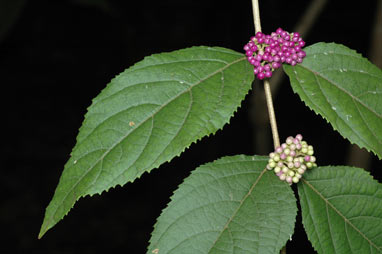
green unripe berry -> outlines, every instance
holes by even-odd
[[[304,158],[303,157],[299,157],[299,162],[302,163],[304,162]]]
[[[284,166],[282,169],[283,174],[284,173],[287,173],[289,171],[288,167]]]
[[[286,159],[287,162],[293,162],[293,157],[292,156],[288,156]]]
[[[296,173],[292,170],[289,170],[288,173],[289,176],[293,177],[295,174]]]
[[[314,151],[312,150],[308,150],[307,154],[309,155],[313,155],[314,153]]]
[[[300,179],[302,176],[302,174],[296,173],[295,176],[296,177]]]
[[[280,157],[277,153],[273,158],[274,161],[277,162],[280,160]]]
[[[274,151],[273,153],[272,151],[269,155],[270,158],[273,158],[275,155]]]
[[[306,154],[308,151],[309,150],[305,147],[304,146],[301,150],[302,153]]]
[[[286,179],[286,175],[285,174],[281,174],[279,177],[280,180],[285,180]]]
[[[313,146],[309,145],[308,148],[308,150],[313,150]]]
[[[293,162],[289,162],[287,166],[288,166],[288,168],[292,169],[294,167],[294,163]]]
[[[316,157],[315,156],[311,156],[310,158],[310,162],[314,163],[316,161]]]
[[[274,171],[276,174],[280,172],[281,170],[281,168],[280,167],[276,167],[275,166]]]
[[[302,167],[301,167],[297,169],[297,172],[302,175],[305,171]]]
[[[299,182],[299,178],[295,176],[292,178],[293,183],[298,183]]]
[[[273,161],[268,164],[271,168],[274,168],[276,165],[277,164]]]
[[[285,148],[287,149],[284,149],[284,153],[287,155],[291,154],[290,153],[290,149],[289,148]]]
[[[313,163],[309,162],[306,163],[307,168],[312,168],[313,167]]]

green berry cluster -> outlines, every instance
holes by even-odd
[[[270,158],[267,165],[267,170],[273,170],[280,179],[280,180],[285,181],[290,184],[299,182],[301,178],[303,173],[308,169],[317,166],[315,156],[313,156],[314,152],[313,147],[307,144],[307,142],[302,140],[302,134],[297,134],[295,138],[291,136],[287,138],[285,143],[284,143],[273,152],[269,154]]]

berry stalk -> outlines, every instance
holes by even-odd
[[[264,87],[267,104],[268,111],[270,122],[271,127],[274,146],[275,149],[280,146],[279,136],[277,126],[276,118],[274,110],[271,92],[270,85],[270,84],[267,78],[265,81],[264,79]],[[258,0],[252,0],[253,16],[254,18],[255,32],[261,32],[261,25],[259,7]]]

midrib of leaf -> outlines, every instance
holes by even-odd
[[[345,222],[345,225],[349,225],[357,232],[366,240],[368,241],[371,246],[380,251],[381,251],[381,248],[377,246],[353,224],[327,199],[316,189],[306,180],[303,177],[302,179],[303,183],[304,183],[310,187],[321,199],[325,202],[326,206],[330,206]],[[327,212],[327,216],[329,216],[328,214]],[[334,241],[332,238],[332,242]],[[345,229],[346,231],[346,226]]]
[[[325,99],[328,104],[331,105],[333,105],[329,102],[328,98],[329,97],[325,94],[323,89],[322,88],[321,83],[318,77],[318,74],[317,76],[315,72],[314,75],[314,76],[317,83],[320,89],[321,93]],[[358,137],[361,140],[366,144],[368,144],[368,143],[357,131],[353,130],[349,124],[341,117],[340,117],[344,124],[348,126]],[[375,136],[373,132],[371,131],[369,127],[368,128],[373,135],[374,136]],[[338,113],[332,109],[333,112],[338,115]],[[356,104],[353,98],[353,102],[355,105],[356,107]],[[364,121],[366,125],[368,124]],[[329,82],[329,80],[325,79],[326,80]],[[317,106],[317,104],[313,103],[314,104]],[[318,108],[320,108],[319,106]],[[305,90],[304,91],[305,93]],[[321,110],[322,112],[322,109]],[[362,119],[363,121],[363,118]]]
[[[258,177],[251,187],[248,192],[242,199],[240,202],[239,206],[237,208],[224,226],[223,228],[210,248],[207,253],[211,253],[210,252],[222,235],[224,231],[228,228],[229,225],[237,214],[240,209],[244,203],[246,199],[250,196],[255,187],[263,175],[266,171],[266,169],[264,169],[259,175]]]
[[[298,79],[296,79],[302,91],[305,95],[306,96],[306,100],[308,100],[322,112],[324,112],[324,110],[312,100],[310,98],[305,90],[305,88],[303,87]],[[331,103],[328,100],[327,96],[326,96],[321,88],[319,79],[317,77],[319,76],[313,71],[315,79],[318,84],[320,88],[321,93],[325,99],[329,106],[330,105],[331,107]],[[367,144],[368,142],[365,141],[363,137],[361,137],[359,133],[352,129],[349,125],[344,119],[340,118],[344,124],[348,126],[349,128],[353,130],[353,132],[357,135],[360,140],[364,140],[362,141]],[[296,78],[298,75],[296,71],[295,70],[294,74],[295,72]],[[333,109],[332,111],[336,114],[337,114]],[[306,68],[304,69],[308,69],[308,70],[310,69]],[[323,117],[325,118],[324,114]]]
[[[378,116],[380,118],[382,118],[382,115],[381,115],[376,112],[371,108],[362,102],[358,97],[354,96],[350,93],[341,87],[335,82],[326,77],[321,73],[316,72],[307,67],[303,65],[298,65],[301,67],[311,72],[316,76],[318,76],[324,79],[335,86],[336,87],[344,93],[351,97],[352,99],[357,101],[358,103],[362,105],[366,108],[371,112]],[[370,76],[372,76],[371,74]]]
[[[211,184],[212,182],[226,178],[229,178],[233,176],[244,175],[253,175],[253,172],[250,173],[247,172],[243,173],[238,173],[228,174],[221,177],[215,178],[209,182],[203,183],[200,184],[202,185],[197,185],[193,188],[195,189],[199,188],[199,187],[204,185]],[[179,220],[183,217],[194,211],[190,209],[190,211],[183,215],[179,217],[169,225],[167,227],[164,231],[166,232],[171,227]],[[230,162],[218,163],[214,162],[216,166],[225,165],[235,164],[238,162]],[[198,209],[211,205],[213,203],[209,203],[204,205],[203,205],[196,208],[193,210]],[[206,174],[210,176],[212,175],[206,172],[198,172],[198,174]],[[173,206],[177,204],[180,200],[178,198],[177,202],[171,201]],[[156,242],[159,242],[164,236],[164,234],[162,234],[158,239]],[[258,161],[267,161],[267,159],[261,159],[259,158],[255,160]],[[174,249],[183,242],[183,241],[177,245],[172,248],[169,252],[173,249]],[[254,160],[244,160],[241,162],[245,162],[252,161]],[[228,202],[226,201],[218,201],[221,202]],[[184,197],[187,194],[183,194]],[[211,250],[213,246],[212,246],[209,251]],[[260,173],[263,174],[264,172]],[[258,182],[258,181],[259,180],[255,181]],[[218,240],[214,241],[217,242],[217,241]]]
[[[153,114],[149,116],[140,123],[136,125],[136,127],[130,132],[129,132],[116,142],[110,148],[106,150],[104,154],[79,178],[66,193],[60,204],[54,210],[48,221],[52,221],[54,216],[57,212],[58,208],[60,208],[63,202],[72,191],[82,180],[99,162],[103,160],[106,155],[117,145],[121,142],[129,135],[140,126],[145,123],[148,119],[152,118],[163,108],[171,102],[187,92],[190,92],[191,89],[211,77],[218,73],[223,71],[227,68],[234,64],[246,59],[244,56],[230,63],[223,67],[218,69],[200,80],[194,84],[190,85],[190,87],[172,98],[159,107]],[[176,61],[169,63],[162,63],[167,64],[176,63],[182,61]],[[141,83],[137,83],[132,86],[138,85]],[[94,132],[95,128],[89,135]],[[101,124],[108,119],[105,119]],[[77,159],[81,160],[83,157]],[[156,66],[155,64],[150,66]],[[112,114],[109,118],[113,116]],[[138,158],[141,156],[139,154]],[[156,160],[152,163],[154,164]],[[103,169],[101,167],[100,171]],[[207,61],[209,60],[204,60]]]
[[[354,101],[356,101],[378,117],[381,118],[381,116],[376,112],[360,101],[359,98],[354,96],[339,86],[335,82],[330,80],[326,77],[322,75],[322,74],[312,70],[309,68],[305,66],[299,65],[301,67],[309,71],[313,74],[323,96],[329,105],[332,106],[332,105],[329,101],[327,95],[326,95],[321,87],[318,77],[322,78],[344,93],[348,95],[352,98],[355,107],[356,107],[360,117],[370,132],[375,138],[376,141],[380,144],[382,144],[380,140],[376,137],[375,133],[371,130],[368,124],[364,119],[362,114],[359,109],[357,103]],[[344,124],[348,126],[358,137],[358,138],[364,142],[364,144],[368,144],[370,147],[374,147],[368,143],[364,138],[349,125],[345,119],[340,118]],[[298,79],[297,80],[297,81],[300,86],[300,87],[306,96],[306,98],[310,100],[310,102],[323,112],[324,112],[321,108],[320,106],[319,106],[310,99],[305,90]],[[297,72],[294,70],[295,75],[297,76]],[[338,113],[333,110],[335,114],[339,115]],[[295,69],[295,67],[292,68]]]

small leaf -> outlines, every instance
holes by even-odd
[[[301,204],[303,223],[309,239],[316,250],[320,253],[355,253],[359,254],[382,253],[382,185],[375,181],[368,173],[361,169],[343,166],[328,166],[326,167],[318,167],[305,173],[302,181],[298,185],[298,191]]]
[[[283,65],[284,69],[289,77],[293,89],[308,106],[328,121],[340,134],[351,142],[372,151],[381,159],[382,155],[382,71],[359,54],[345,46],[332,43],[318,43],[306,48],[307,55],[302,63],[293,67],[294,66]]]
[[[294,226],[297,209],[295,197],[289,185],[279,180],[274,173],[265,169],[269,157],[260,156],[234,156],[226,157],[199,167],[179,187],[172,197],[168,207],[164,209],[155,226],[147,253],[168,254],[172,253],[181,254],[223,254],[278,253],[293,233]]]
[[[53,198],[47,209],[39,237],[40,237],[66,215],[80,197],[102,192],[112,187],[134,181],[135,179],[177,156],[193,143],[205,136],[215,132],[227,123],[250,89],[253,73],[249,64],[244,55],[224,48],[194,47],[192,48],[150,56],[128,69],[111,81],[105,89],[93,100],[78,135],[76,144],[69,160],[66,164]]]

